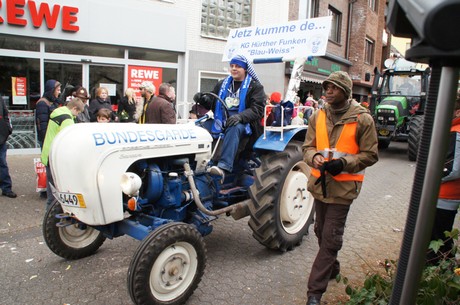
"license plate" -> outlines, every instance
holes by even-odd
[[[58,198],[60,203],[66,206],[73,207],[86,208],[86,205],[82,194],[66,193],[62,192],[58,192],[57,195]]]

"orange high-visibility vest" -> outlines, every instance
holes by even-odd
[[[459,200],[460,198],[460,179],[455,179],[457,180],[453,180],[441,183],[440,191],[438,197],[441,199]],[[460,125],[456,125],[451,127],[451,132],[455,132],[460,133]]]
[[[330,154],[333,160],[348,155],[358,154],[360,151],[356,138],[357,126],[357,121],[344,124],[344,126],[337,142],[335,149],[331,149],[330,147],[326,121],[326,114],[324,110],[320,110],[317,120],[316,127],[316,138],[317,150],[325,157],[325,161],[329,161]],[[364,171],[356,173],[343,172],[333,177],[334,180],[339,181],[364,181]],[[314,177],[320,177],[320,171],[312,167],[311,172]]]

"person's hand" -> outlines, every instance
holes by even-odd
[[[341,173],[344,167],[344,164],[341,159],[335,159],[331,161],[325,163],[325,170],[333,176],[337,175],[337,174]]]
[[[314,156],[312,161],[314,168],[318,169],[323,165],[324,161],[324,157],[320,154],[319,153],[315,155]]]
[[[241,122],[241,116],[238,114],[234,114],[236,115],[232,115],[229,119],[228,117],[226,125],[228,127],[234,126]]]

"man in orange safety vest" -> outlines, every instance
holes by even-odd
[[[344,230],[347,216],[351,203],[358,197],[364,178],[364,169],[378,161],[378,142],[374,122],[368,110],[351,99],[352,81],[346,72],[338,71],[332,73],[322,84],[325,91],[326,101],[324,108],[317,111],[310,117],[306,138],[303,147],[304,159],[311,168],[311,174],[308,184],[308,188],[315,200],[315,210],[316,214],[314,230],[318,239],[319,249],[312,267],[308,283],[308,298],[307,305],[318,305],[330,279],[334,279],[340,273],[340,265],[337,259],[338,252],[342,246]]]

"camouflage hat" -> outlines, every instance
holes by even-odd
[[[331,83],[338,87],[344,91],[347,97],[351,97],[352,85],[352,81],[348,74],[348,73],[341,71],[338,71],[331,73],[327,79],[323,81],[322,86],[325,90],[326,88],[328,83]]]

